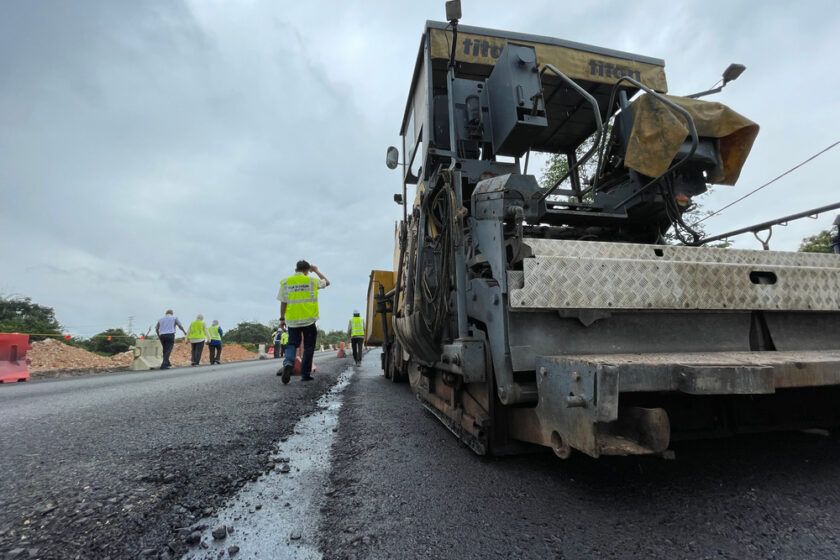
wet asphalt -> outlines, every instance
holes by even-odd
[[[176,558],[191,548],[190,536],[199,519],[211,515],[246,484],[276,467],[271,458],[272,447],[292,433],[297,420],[316,409],[316,403],[352,361],[330,353],[315,357],[318,368],[314,381],[305,383],[296,377],[285,387],[275,375],[280,359],[133,373],[125,372],[0,386],[0,558],[53,558],[57,559]]]
[[[406,385],[394,385],[378,371],[378,350],[371,351],[344,394],[333,458],[330,494],[322,510],[322,550],[326,558],[430,558],[453,559],[519,558],[702,558],[763,559],[840,558],[840,444],[823,435],[800,433],[760,435],[731,439],[674,444],[675,461],[651,457],[602,458],[594,460],[578,454],[563,462],[549,453],[503,458],[478,457],[460,443],[439,421],[421,407]]]
[[[503,458],[477,457],[417,402],[407,385],[396,385],[382,377],[376,348],[356,368],[348,358],[320,357],[315,382],[280,385],[274,361],[73,378],[0,388],[0,531],[0,558],[422,558],[840,558],[840,443],[815,433],[772,434],[674,445],[676,460],[642,457],[590,459],[579,454],[563,462],[550,452]]]

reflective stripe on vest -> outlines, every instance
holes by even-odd
[[[289,277],[282,281],[283,289],[288,300],[285,315],[286,324],[292,327],[305,326],[317,320],[319,312],[317,298],[318,289],[316,280],[306,275],[300,274]]]
[[[284,344],[282,345],[288,344],[288,333],[283,331],[280,337],[280,344]]]
[[[208,328],[209,333],[211,341],[212,340],[221,340],[221,337],[219,333],[220,326],[218,325],[214,325],[209,327]]]
[[[352,326],[351,337],[361,337],[365,334],[363,325],[361,317],[357,316],[352,316]]]

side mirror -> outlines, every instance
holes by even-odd
[[[394,169],[398,166],[399,160],[399,152],[397,148],[391,146],[387,149],[386,158],[386,166],[390,169]]]

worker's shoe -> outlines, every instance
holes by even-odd
[[[282,383],[287,384],[290,380],[293,370],[293,366],[291,365],[285,365],[282,369]]]
[[[301,377],[301,381],[312,381],[314,378],[311,376],[307,376],[305,377]]]

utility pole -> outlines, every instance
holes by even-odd
[[[128,333],[129,335],[133,333],[133,326],[134,316],[129,316],[128,319]]]

